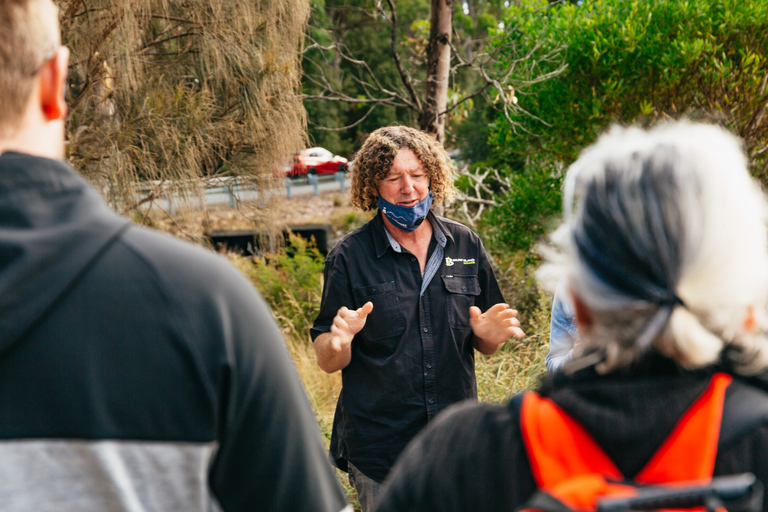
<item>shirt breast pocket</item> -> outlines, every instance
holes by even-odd
[[[476,275],[443,275],[442,278],[447,294],[448,322],[453,326],[469,326],[469,308],[475,304],[475,298],[481,294],[479,281]]]
[[[377,341],[402,335],[405,330],[405,321],[401,307],[395,283],[390,282],[355,288],[353,291],[357,309],[369,301],[373,303],[373,310],[366,319],[366,323],[361,333],[366,340]]]

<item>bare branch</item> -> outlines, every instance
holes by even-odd
[[[350,97],[331,85],[325,74],[325,66],[317,65],[322,82],[312,75],[305,74],[304,79],[311,82],[322,89],[320,94],[305,95],[304,99],[308,101],[339,101],[351,103],[378,103],[385,104],[395,107],[403,107],[413,109],[419,109],[419,103],[415,104],[406,97],[394,91],[389,90],[380,83],[376,75],[366,61],[353,58],[345,46],[337,43],[329,46],[320,45],[309,36],[306,37],[313,43],[306,48],[324,51],[335,51],[337,55],[346,61],[361,68],[366,76],[370,77],[371,83],[353,74],[351,78],[365,90],[369,98],[363,99]],[[375,94],[383,94],[387,98],[376,98]]]
[[[234,20],[234,17],[219,20],[201,21],[197,21],[189,19],[180,18],[172,16],[157,14],[148,14],[144,16],[153,19],[158,19],[167,21],[171,21],[183,24],[203,26],[207,25],[222,24],[226,24]]]
[[[142,49],[138,51],[138,54],[142,54],[149,50],[151,47],[165,43],[173,40],[191,36],[199,35],[197,33],[190,31],[184,33],[168,37],[164,39],[154,41],[145,45]]]
[[[354,123],[353,124],[338,128],[325,127],[312,123],[318,130],[327,131],[341,131],[353,128],[358,125],[362,123],[373,111],[379,104],[374,104],[363,117]]]
[[[393,58],[404,85],[409,92],[413,103],[416,107],[416,110],[421,111],[421,103],[411,81],[410,77],[403,68],[401,60],[397,50],[396,38],[397,24],[397,20],[396,11],[392,0],[387,0],[391,13],[391,46]],[[383,9],[381,9],[382,13],[383,15]]]
[[[438,116],[441,116],[450,112],[460,105],[481,94],[491,85],[488,81],[482,87],[473,93],[468,95],[456,102],[452,105],[444,110],[444,111],[439,113]]]

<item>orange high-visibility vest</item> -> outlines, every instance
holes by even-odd
[[[636,486],[621,483],[626,480],[613,462],[582,427],[551,400],[529,391],[523,398],[521,413],[522,434],[532,472],[539,488],[575,511],[595,511],[597,499],[603,497],[627,497],[636,495]],[[719,372],[712,379],[709,386],[681,418],[669,436],[633,481],[638,484],[664,484],[699,480],[708,484],[712,478],[717,451],[725,392],[733,378]]]

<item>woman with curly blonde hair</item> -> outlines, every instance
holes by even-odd
[[[454,193],[451,163],[440,144],[425,134],[409,127],[395,126],[378,129],[370,135],[356,157],[352,181],[352,204],[365,211],[378,208],[377,216],[339,241],[326,258],[321,308],[311,331],[319,367],[330,373],[342,370],[342,391],[339,398],[331,442],[331,458],[340,469],[348,471],[350,482],[356,489],[364,512],[374,509],[381,482],[406,444],[445,407],[467,398],[477,399],[473,352],[493,353],[512,336],[523,337],[515,311],[505,303],[480,239],[467,227],[429,212],[433,201],[450,201]]]
[[[370,135],[357,155],[352,176],[351,200],[352,205],[364,211],[369,211],[376,207],[378,199],[377,184],[387,176],[400,149],[410,149],[421,163],[427,176],[434,199],[439,204],[444,201],[450,203],[455,194],[452,165],[448,156],[440,143],[425,133],[406,126],[392,126],[378,129]]]

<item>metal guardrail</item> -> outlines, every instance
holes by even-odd
[[[170,215],[174,215],[174,209],[182,204],[187,207],[203,209],[206,205],[224,204],[229,203],[230,207],[235,208],[238,202],[247,201],[257,201],[262,199],[256,183],[236,177],[223,177],[201,180],[197,184],[203,193],[199,194],[192,193],[182,196],[176,191],[186,185],[169,182],[153,181],[140,188],[139,193],[142,198],[138,200],[136,204],[143,204],[142,208],[147,209],[155,207],[162,208],[165,202],[165,209]],[[296,195],[312,194],[316,196],[322,191],[337,190],[341,192],[345,191],[349,179],[345,173],[338,172],[332,175],[310,175],[300,178],[285,178],[285,195],[289,199]],[[156,198],[150,201],[145,200],[153,194]],[[269,194],[276,194],[277,190],[271,190]]]

